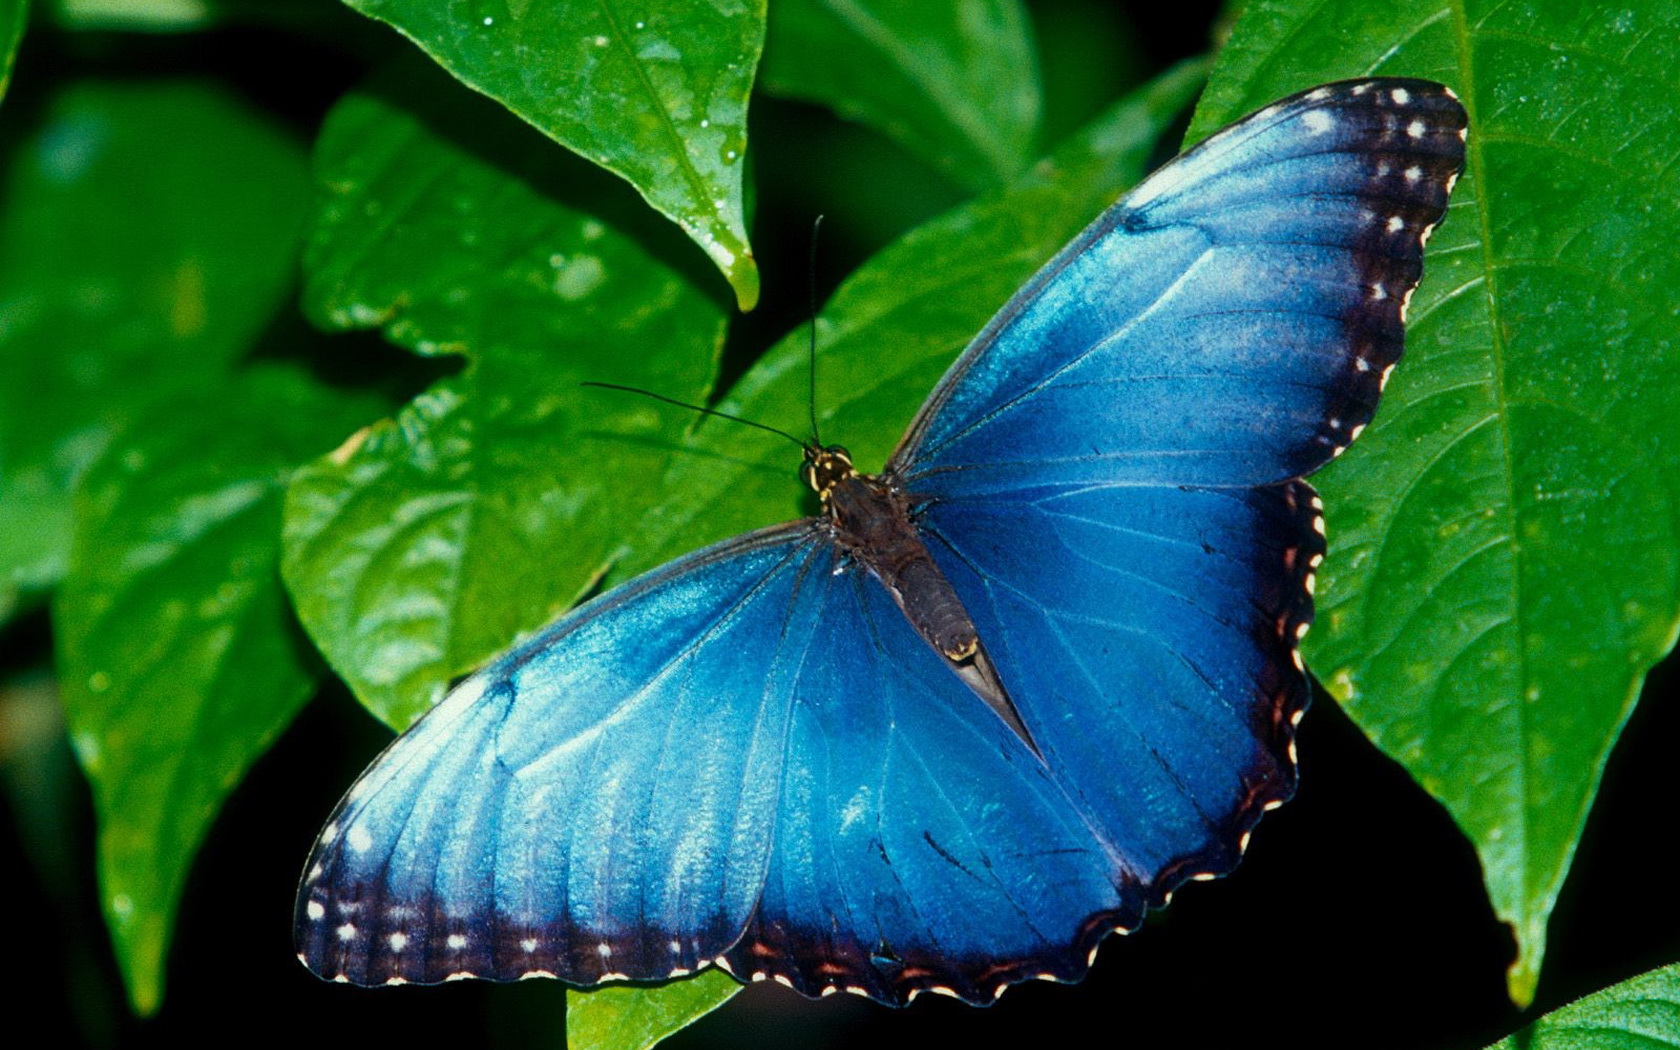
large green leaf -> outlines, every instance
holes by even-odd
[[[0,99],[4,98],[18,49],[23,36],[28,17],[28,0],[0,0]]]
[[[78,490],[69,571],[53,606],[63,704],[73,745],[93,788],[99,831],[101,900],[136,1011],[150,1014],[161,1000],[163,964],[174,916],[193,856],[221,804],[310,694],[317,672],[285,599],[278,572],[281,500],[290,467],[334,444],[360,419],[372,414],[289,371],[267,370],[157,405],[133,421],[88,469]]]
[[[617,182],[543,141],[489,103],[438,79],[442,89],[411,93],[403,80],[386,81],[384,94],[438,99],[421,114],[371,94],[350,95],[333,109],[318,145],[317,170],[327,192],[307,255],[307,308],[338,329],[380,326],[392,340],[425,354],[465,354],[467,368],[299,474],[287,498],[285,574],[304,623],[332,665],[380,718],[401,727],[427,707],[447,682],[573,603],[623,552],[626,525],[646,498],[623,480],[661,472],[672,435],[652,402],[579,387],[583,379],[629,383],[692,399],[703,397],[723,336],[725,311],[660,256],[686,249]]]
[[[1020,0],[958,0],[954,3],[905,4],[899,0],[780,0],[771,8],[762,79],[767,90],[828,105],[843,115],[884,132],[958,182],[974,189],[993,189],[1019,175],[1034,157],[1041,105],[1036,58],[1030,24]]]
[[[223,365],[242,352],[273,315],[293,279],[296,240],[309,183],[300,151],[249,109],[205,85],[173,83],[76,85],[50,102],[39,128],[27,141],[7,145],[0,217],[0,405],[29,407],[0,413],[0,621],[28,596],[44,592],[63,575],[70,534],[70,494],[76,479],[129,417],[185,388],[220,379]]]
[[[750,310],[757,301],[759,278],[746,233],[741,190],[748,99],[764,36],[765,0],[547,0],[538,4],[500,0],[345,0],[354,9],[395,26],[464,83],[496,99],[556,141],[626,178],[654,207],[677,223],[712,259],[732,285],[741,308]]]
[[[1680,965],[1671,965],[1625,981],[1546,1015],[1520,1031],[1494,1045],[1490,1050],[1656,1050],[1663,1047],[1680,1049]]]
[[[1427,277],[1412,305],[1408,349],[1370,434],[1322,480],[1332,547],[1320,583],[1320,621],[1305,647],[1312,667],[1374,740],[1444,803],[1477,846],[1495,911],[1514,926],[1520,946],[1509,987],[1518,1003],[1531,997],[1544,949],[1546,926],[1610,750],[1650,667],[1673,646],[1680,604],[1680,322],[1672,291],[1680,282],[1672,231],[1680,224],[1680,168],[1672,163],[1680,116],[1670,85],[1680,54],[1680,9],[1665,0],[1640,0],[1611,6],[1424,0],[1336,4],[1253,0],[1233,34],[1195,126],[1202,130],[1312,81],[1369,73],[1422,74],[1451,84],[1470,111],[1469,166],[1427,260]]]

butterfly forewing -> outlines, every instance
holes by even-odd
[[[1443,215],[1448,192],[1463,162],[1465,111],[1444,87],[1423,80],[1371,80],[1328,85],[1285,100],[1216,135],[1150,177],[1088,228],[1005,306],[941,381],[894,458],[892,468],[913,486],[930,471],[962,470],[968,484],[1032,485],[1050,468],[1063,480],[1082,478],[1108,483],[1264,484],[1302,475],[1320,466],[1372,417],[1384,377],[1401,353],[1404,305],[1421,274],[1422,244]]]
[[[460,686],[387,749],[342,801],[311,856],[298,899],[298,946],[305,964],[322,976],[362,984],[439,981],[462,975],[504,980],[542,972],[585,984],[616,976],[665,977],[706,966],[740,936],[764,882],[785,754],[790,676],[816,633],[796,597],[817,537],[799,524],[748,536],[683,559],[581,608]]]
[[[932,989],[982,1003],[1027,978],[1078,979],[1105,933],[1133,926],[1185,878],[1230,871],[1259,815],[1294,791],[1293,729],[1309,694],[1294,645],[1311,615],[1310,579],[1324,548],[1316,499],[1302,477],[1344,447],[1372,417],[1384,378],[1401,353],[1404,310],[1463,156],[1464,111],[1444,88],[1421,80],[1376,79],[1323,86],[1268,107],[1163,168],[1101,217],[1010,301],[942,379],[879,482],[912,505],[911,526],[954,589],[1039,751],[1002,721],[921,638],[830,517],[751,534],[677,561],[576,610],[458,688],[375,761],[336,812],[313,851],[296,904],[299,955],[320,976],[363,984],[548,974],[585,986],[609,978],[662,979],[717,962],[742,979],[779,979],[812,996],[845,989],[895,1004]]]

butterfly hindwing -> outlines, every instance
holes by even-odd
[[[1130,872],[1141,903],[1156,907],[1185,878],[1228,872],[1237,863],[1246,833],[1266,809],[1287,799],[1294,790],[1293,727],[1309,696],[1305,675],[1293,660],[1298,629],[1311,614],[1305,579],[1323,548],[1310,489],[1294,481],[1280,486],[1230,489],[1084,485],[942,500],[926,509],[923,530],[983,637],[992,638],[991,655],[1057,781]],[[1129,927],[1127,914],[1116,914],[1106,927]]]
[[[1050,772],[916,635],[882,587],[865,573],[811,574],[821,591],[821,642],[808,651],[790,724],[789,757],[770,873],[755,919],[726,962],[738,977],[778,978],[810,996],[849,989],[895,1005],[931,988],[977,1003],[991,1002],[1009,982],[1046,974],[1070,980],[1084,972],[1090,949],[1108,928],[1082,930],[1096,912],[1120,915],[1130,924],[1141,917],[1145,899],[1135,880]]]

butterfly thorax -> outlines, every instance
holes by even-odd
[[[912,515],[910,496],[888,477],[858,474],[843,446],[808,446],[802,472],[807,483],[818,493],[836,545],[851,563],[863,566],[884,586],[916,632],[1031,750],[1038,750],[988,656],[969,613],[923,541]]]

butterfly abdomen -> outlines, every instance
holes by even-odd
[[[984,647],[969,612],[921,538],[911,514],[911,501],[901,488],[887,478],[860,475],[853,472],[829,485],[822,495],[835,533],[835,542],[850,560],[863,566],[886,589],[917,634],[1035,755],[1040,752]]]

